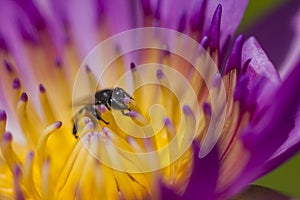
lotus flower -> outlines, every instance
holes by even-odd
[[[2,63],[0,95],[0,144],[1,148],[0,177],[0,199],[201,199],[228,199],[233,197],[258,178],[269,172],[299,151],[300,145],[297,115],[300,103],[300,96],[297,92],[300,82],[300,62],[296,61],[289,76],[282,79],[255,37],[244,38],[241,34],[234,39],[233,35],[242,17],[248,1],[227,1],[203,0],[188,2],[180,0],[168,1],[126,1],[122,0],[106,1],[40,1],[2,0],[0,10],[0,42]],[[107,100],[99,101],[106,93],[99,93],[100,97],[93,94],[107,90],[112,93]],[[119,87],[123,90],[118,92],[114,89]]]

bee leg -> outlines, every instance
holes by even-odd
[[[108,103],[106,103],[105,106],[110,112],[111,110],[111,109]]]
[[[132,100],[134,100],[134,98],[128,95],[128,97]]]
[[[127,113],[126,114],[125,110],[121,110],[122,114],[125,116],[129,116],[129,112],[130,110],[129,108]]]
[[[103,118],[99,119],[107,125],[109,125],[109,122],[105,121]]]
[[[107,125],[110,123],[106,121],[101,117],[101,115],[99,111],[95,109],[93,113],[95,117],[99,120],[100,120],[106,124]]]
[[[77,130],[76,124],[74,123],[73,127],[73,131],[72,132],[75,138],[78,139]]]

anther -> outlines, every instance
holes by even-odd
[[[41,93],[45,93],[46,91],[43,85],[41,84],[39,84],[39,90]]]
[[[24,91],[21,95],[21,96],[20,100],[24,102],[27,102],[28,100],[28,96]]]
[[[131,62],[130,65],[130,69],[133,70],[137,67],[136,66],[134,62]]]
[[[4,110],[0,110],[0,121],[5,121],[7,118],[6,112]]]
[[[19,78],[15,78],[13,81],[13,89],[20,89],[21,88],[21,84]]]
[[[6,60],[4,60],[4,65],[5,67],[8,72],[8,73],[12,74],[13,73],[13,69],[11,64]]]

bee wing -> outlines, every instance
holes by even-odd
[[[90,96],[79,98],[81,99],[74,99],[72,102],[72,106],[75,107],[79,107],[85,105],[90,105],[95,103],[95,100],[93,96],[92,95],[88,95]]]

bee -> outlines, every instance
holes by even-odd
[[[87,104],[82,107],[75,115],[74,117],[73,134],[77,140],[78,137],[77,132],[77,120],[79,115],[80,115],[85,111],[93,115],[94,117],[108,125],[110,123],[101,117],[100,106],[103,105],[110,111],[113,109],[116,110],[120,110],[124,116],[128,116],[130,111],[131,111],[129,107],[124,102],[125,98],[130,98],[128,99],[134,100],[125,90],[119,87],[117,87],[113,89],[107,89],[101,90],[96,92],[94,96],[95,98],[95,102],[91,104]]]

